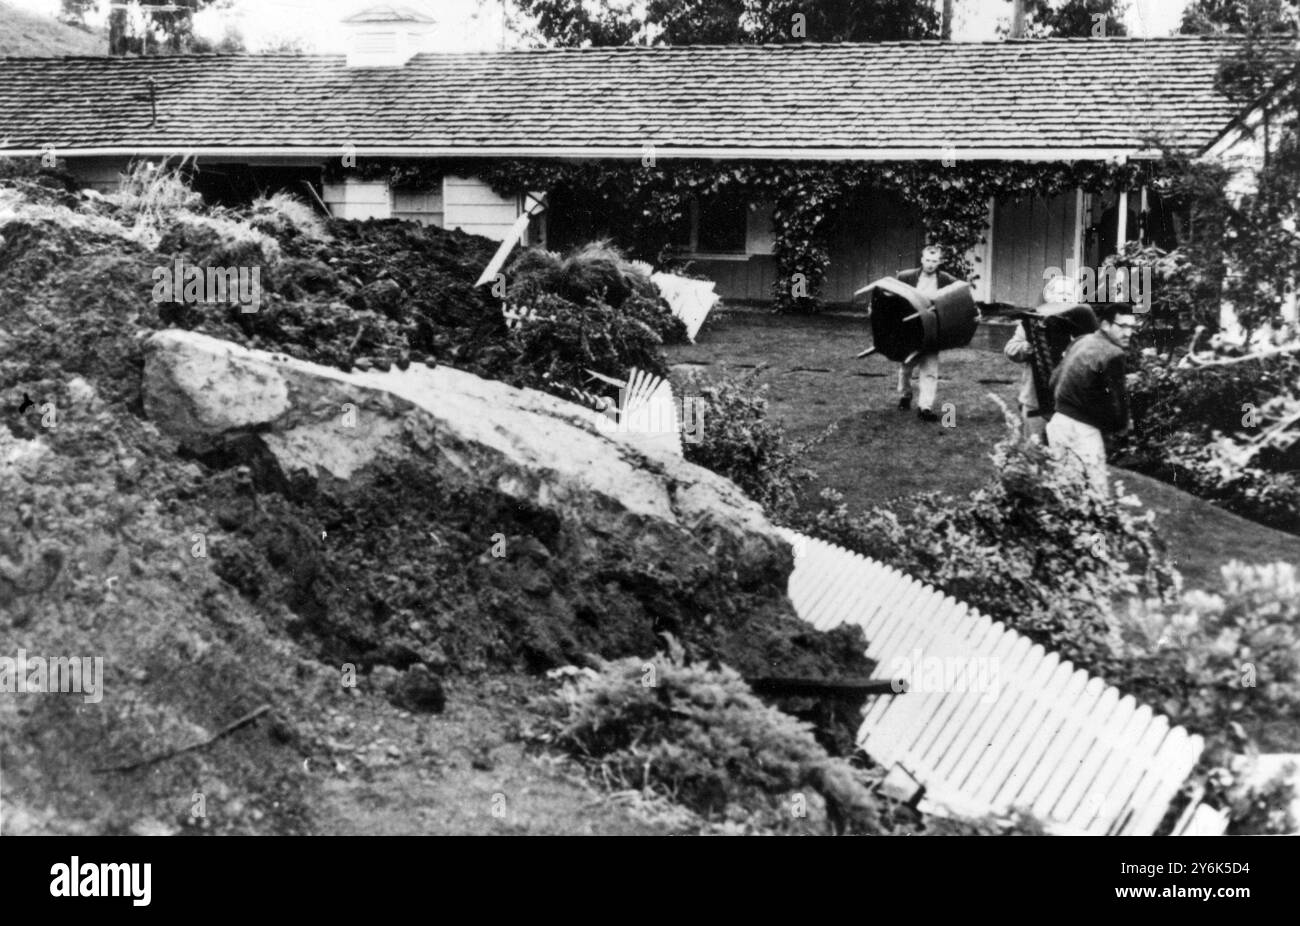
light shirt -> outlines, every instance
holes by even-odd
[[[926,275],[926,273],[922,272],[915,287],[918,292],[931,297],[939,291],[938,273]]]

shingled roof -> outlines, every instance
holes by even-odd
[[[418,55],[398,69],[348,68],[344,56],[202,56],[131,58],[0,59],[0,151],[31,153],[53,144],[62,154],[208,152],[334,154],[347,143],[363,154],[638,156],[653,144],[657,156],[719,156],[844,158],[1087,158],[1139,153],[1154,136],[1184,150],[1200,150],[1220,133],[1238,109],[1214,89],[1216,65],[1230,41],[1220,38],[1036,40],[976,43],[922,42],[515,50],[502,52]],[[150,78],[156,85],[157,123],[151,125]]]

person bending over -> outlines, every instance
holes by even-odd
[[[1079,338],[1070,345],[1051,379],[1056,411],[1046,427],[1049,442],[1062,457],[1081,469],[1086,477],[1104,494],[1109,491],[1104,434],[1119,435],[1131,429],[1126,386],[1125,354],[1137,325],[1135,316],[1113,303],[1100,303],[1093,306],[1100,330]]]

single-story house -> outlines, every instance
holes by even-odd
[[[350,177],[327,183],[323,165],[343,158],[480,159],[714,159],[826,161],[1113,162],[1154,157],[1152,137],[1197,156],[1222,139],[1241,109],[1215,90],[1215,72],[1230,39],[1201,37],[723,46],[535,49],[451,54],[419,51],[434,24],[415,14],[380,8],[348,20],[352,45],[347,55],[0,58],[0,156],[55,156],[89,186],[110,189],[132,158],[187,155],[196,159],[203,190],[220,194],[222,183],[309,184],[339,217],[400,217],[502,239],[524,208],[524,196],[502,196],[474,177],[446,175],[432,189],[391,189],[388,182]],[[1169,234],[1177,216],[1146,221],[1162,209],[1153,190],[1074,191],[1044,199],[1030,195],[989,201],[986,239],[973,253],[978,299],[1018,305],[1038,305],[1048,267],[1096,266],[1116,241]],[[771,202],[709,201],[694,206],[680,245],[727,298],[768,300],[775,269]],[[916,263],[926,236],[916,210],[885,195],[847,204],[830,241],[830,265],[822,294],[829,302],[848,301],[858,286]],[[532,243],[567,244],[565,206],[557,201],[529,231]]]

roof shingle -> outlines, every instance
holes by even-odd
[[[1212,141],[1238,109],[1215,90],[1215,71],[1228,39],[1180,36],[1166,39],[1033,40],[981,43],[926,42],[560,49],[418,55],[398,69],[349,69],[343,56],[201,56],[130,58],[0,59],[0,149],[257,148],[340,147],[492,149],[614,148],[701,149],[834,149],[866,156],[902,149],[1078,149],[1134,149],[1155,138],[1194,151]],[[147,79],[156,80],[158,123],[151,126]]]

